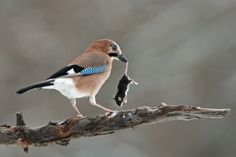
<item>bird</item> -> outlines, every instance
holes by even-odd
[[[72,106],[77,113],[77,117],[84,117],[79,110],[76,103],[78,98],[88,97],[91,105],[95,106],[104,110],[107,112],[112,112],[114,111],[101,105],[96,102],[96,96],[102,86],[109,77],[112,69],[112,64],[113,60],[117,60],[126,63],[128,62],[127,58],[123,55],[121,50],[118,44],[114,41],[110,39],[99,39],[89,45],[87,49],[71,62],[67,65],[58,71],[54,73],[49,77],[46,80],[29,85],[21,89],[16,92],[17,94],[21,94],[33,89],[51,89],[55,90],[59,92],[70,100]]]

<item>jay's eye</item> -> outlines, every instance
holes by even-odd
[[[113,44],[111,44],[112,51],[117,51],[118,48],[117,45]]]

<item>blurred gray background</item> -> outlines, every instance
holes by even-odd
[[[0,123],[15,124],[15,112],[23,112],[28,126],[35,127],[45,124],[49,121],[63,119],[75,114],[68,100],[55,91],[39,91],[35,90],[20,96],[15,94],[16,90],[28,84],[43,80],[53,73],[61,68],[82,52],[92,41],[102,38],[109,38],[118,42],[124,53],[129,59],[129,75],[141,85],[131,87],[127,104],[125,104],[124,109],[132,108],[144,105],[156,106],[163,102],[170,104],[182,104],[216,108],[232,108],[232,113],[223,120],[206,120],[186,122],[178,121],[153,125],[117,132],[116,134],[91,138],[82,138],[72,141],[68,148],[55,145],[39,148],[31,148],[29,154],[25,155],[20,148],[0,146],[0,157],[21,157],[25,156],[40,157],[44,156],[57,157],[118,157],[122,156],[137,157],[235,157],[236,151],[236,127],[235,123],[236,97],[236,0],[230,0],[108,0],[0,0],[0,7]],[[97,97],[99,103],[114,109],[119,110],[111,98],[115,95],[118,81],[123,73],[124,65],[116,61],[113,65],[113,71],[110,78],[103,87]],[[90,105],[86,99],[80,99],[79,104],[81,112],[86,115],[92,115],[104,112]]]

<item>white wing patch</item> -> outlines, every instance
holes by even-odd
[[[67,74],[75,74],[75,72],[73,68],[68,71],[67,70]]]

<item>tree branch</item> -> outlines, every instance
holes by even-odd
[[[22,114],[18,113],[17,114],[16,126],[10,126],[5,124],[0,126],[0,144],[5,145],[17,145],[22,147],[26,153],[28,151],[28,146],[45,146],[51,143],[55,143],[61,145],[68,145],[70,140],[74,138],[84,137],[88,137],[100,135],[111,134],[116,131],[135,127],[142,124],[161,123],[176,120],[182,120],[187,121],[191,120],[206,119],[206,118],[213,119],[223,118],[228,112],[229,114],[230,109],[215,109],[195,107],[191,106],[179,105],[167,105],[163,103],[161,106],[155,107],[140,107],[132,110],[120,111],[115,114],[107,115],[98,115],[94,117],[88,117],[80,119],[78,117],[74,117],[61,121],[54,122],[50,122],[46,125],[36,128],[32,128],[26,127]]]

